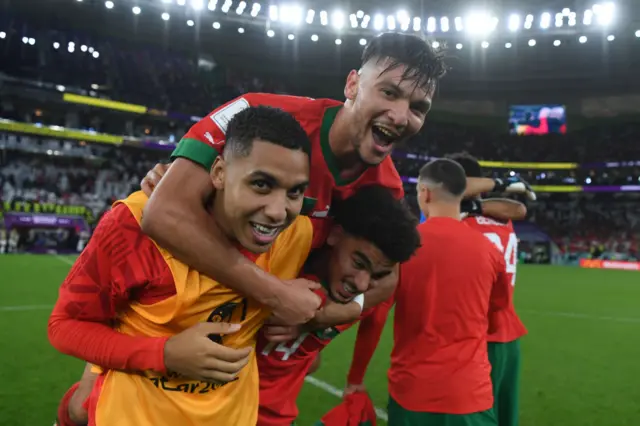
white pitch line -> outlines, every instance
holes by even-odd
[[[19,306],[0,306],[0,312],[25,311],[46,310],[50,310],[54,307],[51,305],[21,305]]]
[[[572,312],[563,312],[543,311],[520,309],[516,312],[518,312],[543,316],[563,317],[567,318],[592,320],[611,321],[629,323],[640,323],[640,318],[635,317],[621,317],[603,316],[584,314]]]
[[[342,390],[339,389],[323,381],[312,376],[306,376],[305,379],[306,382],[324,391],[333,395],[338,398],[342,398],[343,394]],[[378,418],[387,422],[388,418],[387,414],[385,410],[377,407],[375,407],[375,411]]]
[[[73,266],[74,262],[74,260],[69,259],[69,258],[58,255],[54,255],[55,258],[63,263],[67,264],[68,265]]]

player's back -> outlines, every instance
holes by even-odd
[[[492,323],[491,332],[488,337],[488,342],[497,342],[504,343],[513,341],[525,335],[527,331],[517,314],[513,302],[513,295],[516,279],[518,256],[518,239],[511,221],[505,222],[500,222],[488,217],[480,216],[469,216],[462,221],[472,228],[482,233],[498,250],[504,257],[507,275],[511,284],[509,288],[509,307],[496,313],[492,318]]]
[[[487,335],[491,293],[503,267],[501,257],[486,238],[457,220],[446,218],[431,218],[418,227],[423,244],[413,258],[401,266],[400,279],[397,290],[394,331],[395,337],[391,366],[389,372],[390,392],[395,400],[408,410],[462,414],[490,409],[493,400],[490,378],[490,367],[487,357]],[[425,389],[424,393],[416,394],[414,389]]]

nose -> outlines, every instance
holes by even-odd
[[[366,292],[369,288],[370,284],[370,275],[367,271],[363,270],[359,270],[355,277],[354,283],[358,291],[358,292],[362,293]]]
[[[408,102],[402,101],[397,101],[389,111],[388,115],[393,125],[401,131],[408,125],[409,120],[409,116],[410,110]]]
[[[271,197],[267,198],[267,203],[264,207],[263,211],[268,220],[273,224],[278,225],[282,224],[286,221],[287,215],[288,204],[288,199],[286,191],[274,191]]]

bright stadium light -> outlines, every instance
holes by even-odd
[[[289,34],[288,37],[289,40],[294,40],[295,38],[294,34]]]
[[[141,12],[141,8],[137,6],[134,6],[132,9],[132,13],[136,15],[139,15]]]
[[[528,41],[528,45],[531,47],[534,47],[536,45],[536,41],[535,39],[531,39]]]
[[[217,30],[218,28],[219,30],[221,26],[219,22],[214,22],[212,26],[213,28]]]
[[[414,17],[413,20],[413,31],[417,32],[421,31],[422,28],[421,23],[421,18],[419,17]]]
[[[191,0],[191,6],[194,10],[199,11],[203,9],[204,7],[204,0]]]
[[[342,29],[344,26],[345,22],[345,18],[344,14],[340,11],[334,11],[331,16],[331,22],[332,26],[336,29]]]
[[[238,33],[243,34],[245,31],[243,27],[239,27],[238,29]]]
[[[550,13],[546,12],[541,15],[540,26],[542,29],[546,29],[550,27],[551,16]]]
[[[401,10],[396,13],[396,19],[400,26],[403,31],[407,31],[408,30],[410,25],[411,19],[408,13],[404,10]]]
[[[339,38],[338,37],[335,41],[336,46],[337,45],[341,45],[342,44],[342,40]]]
[[[640,30],[637,30],[635,33],[635,37],[638,38],[640,38]]]
[[[83,52],[87,52],[88,49],[86,45],[81,45],[80,51],[81,50]]]
[[[561,27],[563,26],[564,18],[563,14],[561,13],[556,13],[555,18],[555,26],[557,27]]]
[[[66,90],[65,86],[61,85],[56,85],[56,89],[61,92],[64,92]]]
[[[68,52],[70,53],[74,53],[75,49],[75,46],[73,44],[69,44],[68,47]]]
[[[277,21],[278,19],[279,14],[278,13],[278,6],[274,5],[271,5],[269,8],[269,19],[272,21]]]
[[[217,0],[210,0],[208,4],[208,10],[212,11],[216,11],[215,10],[217,6]]]
[[[594,5],[593,10],[597,17],[597,21],[599,25],[608,25],[612,23],[614,18],[615,10],[615,6],[613,2],[607,2],[601,5]]]
[[[307,12],[306,19],[307,20],[305,20],[307,24],[312,24],[315,16],[315,12],[313,9],[309,9]]]
[[[368,27],[370,20],[370,15],[366,14],[362,19],[361,24],[361,28],[365,29]]]
[[[322,10],[320,13],[320,21],[321,25],[326,26],[328,25],[328,15],[327,11]]]
[[[470,34],[479,35],[487,34],[493,31],[498,23],[497,18],[489,16],[487,13],[479,12],[481,13],[474,13],[469,15],[466,20],[466,29]]]
[[[242,15],[242,14],[246,8],[247,3],[244,1],[241,1],[236,9],[236,14],[238,15]]]
[[[391,31],[395,30],[396,26],[396,23],[395,18],[393,15],[389,15],[387,18],[387,29]]]
[[[95,59],[99,58],[99,56],[100,56],[98,51],[94,51],[92,55]]]
[[[303,16],[303,11],[301,7],[297,6],[281,6],[279,16],[280,21],[286,23],[294,25],[298,25],[302,22]]]
[[[459,50],[460,50],[464,47],[463,46],[461,43],[457,43],[456,45],[456,49]]]
[[[271,38],[274,37],[275,33],[274,31],[270,29],[270,30],[267,31],[267,36]]]
[[[591,25],[592,23],[593,15],[593,11],[589,9],[585,11],[583,17],[583,24],[586,25]]]
[[[481,47],[485,49],[487,49],[489,47],[489,43],[488,41],[484,41],[481,43]]]
[[[28,44],[29,39],[27,37],[23,37],[22,40],[23,44]]]
[[[250,14],[252,17],[256,17],[259,13],[261,9],[261,5],[258,3],[253,3]]]
[[[170,17],[169,13],[165,12],[163,14],[162,12],[161,18],[165,21],[167,21],[171,18]]]
[[[435,17],[429,17],[427,20],[427,32],[432,33],[436,31],[436,21]]]
[[[319,39],[318,35],[314,34],[311,36],[311,40],[314,42],[317,42]]]
[[[367,40],[365,38],[361,38],[359,41],[359,43],[361,46],[365,46],[367,44]]]
[[[512,47],[512,43],[508,42],[506,44],[505,42],[505,47],[506,49],[510,49]]]
[[[373,25],[375,30],[377,31],[381,31],[384,27],[384,23],[385,19],[383,15],[381,14],[376,14],[374,17],[374,21]]]
[[[579,37],[579,41],[582,45],[583,44],[587,42],[587,38],[586,36],[583,36]]]
[[[357,14],[350,14],[349,17],[351,28],[357,28],[358,26],[358,21],[356,15]]]
[[[559,40],[554,40],[553,44],[556,48],[557,47],[561,45],[561,41]]]
[[[34,46],[36,42],[34,38],[29,38],[28,41],[29,44],[33,46],[33,44]]]
[[[232,0],[225,0],[221,8],[221,11],[224,13],[228,13],[232,5]]]
[[[455,28],[457,32],[463,31],[464,27],[462,18],[458,16],[459,17],[455,17],[454,22]]]
[[[527,30],[532,28],[533,18],[534,20],[533,15],[530,14],[526,16],[524,24],[524,28],[527,29]]]
[[[577,17],[577,16],[576,12],[570,12],[569,17],[568,25],[571,26],[571,27],[576,25]]]
[[[432,47],[435,49],[439,48],[440,47],[440,43],[437,41],[433,41],[432,43]]]
[[[608,41],[611,42],[615,40],[615,36],[613,35],[608,35],[607,38]]]
[[[357,18],[359,19],[363,19],[365,14],[364,11],[360,10],[359,9],[356,13]]]
[[[60,44],[59,42],[58,42],[54,42],[53,44],[53,48],[57,50],[58,48],[59,50]],[[4,38],[5,37],[0,37],[0,38]]]
[[[187,24],[189,27],[193,27],[195,24],[193,20],[189,19],[188,21],[187,19]]]
[[[105,3],[105,7],[108,9],[112,9],[114,8],[114,4],[113,1],[109,0],[107,0]]]
[[[0,39],[5,39],[6,37],[6,33],[4,31],[0,31]]]
[[[520,27],[520,16],[516,14],[511,14],[508,21],[508,26],[509,30],[513,32],[517,31]]]
[[[448,32],[450,28],[449,25],[449,21],[448,17],[442,17],[440,21],[440,28],[442,32]]]

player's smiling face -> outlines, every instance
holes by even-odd
[[[334,226],[326,242],[331,248],[327,273],[330,296],[335,302],[348,303],[356,296],[365,292],[375,285],[376,281],[381,280],[393,273],[395,265],[373,244],[363,239],[350,235],[342,230],[339,226]]]
[[[369,165],[376,165],[383,161],[397,144],[404,142],[420,130],[430,109],[435,85],[427,90],[418,86],[416,78],[403,79],[406,67],[402,65],[387,71],[388,59],[377,62],[373,61],[367,64],[358,72],[352,71],[349,75],[345,89],[345,95],[352,105],[352,113],[350,118],[354,121],[352,143],[362,161]]]
[[[279,234],[299,215],[303,202],[303,195],[309,180],[309,158],[303,151],[290,149],[268,142],[255,140],[249,156],[234,155],[226,160],[219,157],[214,164],[211,173],[216,192],[213,212],[217,222],[230,238],[238,242],[249,251],[256,253],[266,252]]]

